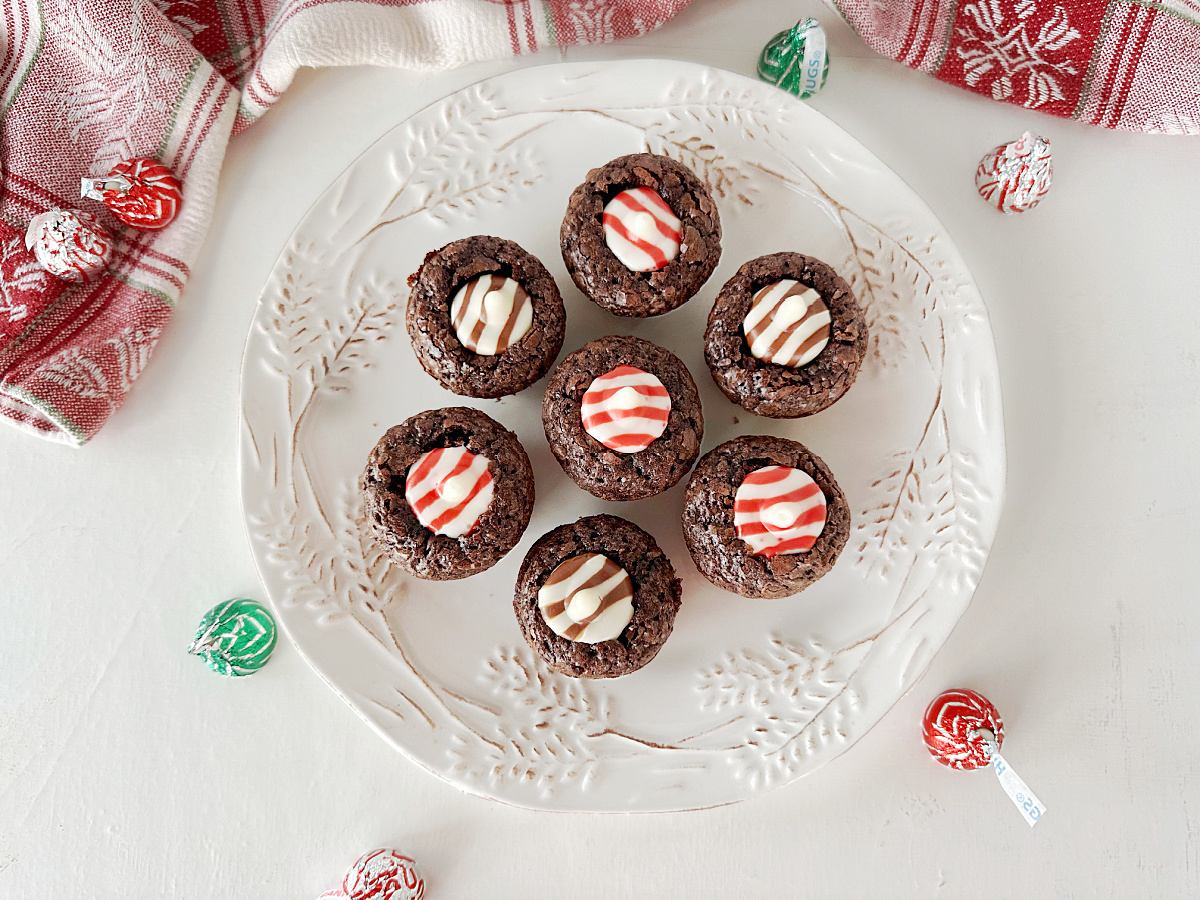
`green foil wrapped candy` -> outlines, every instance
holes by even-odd
[[[813,96],[824,86],[828,75],[829,63],[826,36],[821,25],[814,18],[807,18],[789,29],[779,33],[766,45],[759,58],[758,73],[761,78],[803,99]]]
[[[267,607],[256,601],[242,598],[227,601],[211,609],[203,618],[188,652],[202,658],[213,671],[225,676],[241,676],[253,674],[265,664],[276,646],[277,630],[273,617]]]

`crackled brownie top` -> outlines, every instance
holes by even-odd
[[[744,264],[722,288],[709,315],[705,339],[705,358],[716,383],[729,399],[756,414],[776,418],[810,416],[837,401],[854,383],[867,349],[868,331],[865,317],[848,284],[832,268],[817,259],[797,253],[785,252],[760,257]],[[777,340],[789,327],[797,341]],[[764,351],[756,356],[755,343]]]
[[[825,462],[799,442],[773,436],[753,435],[732,439],[713,449],[700,460],[686,488],[682,521],[685,541],[699,572],[716,585],[743,596],[777,598],[799,592],[829,572],[848,540],[851,522],[850,510],[844,495]],[[739,491],[752,473],[779,466],[772,476],[780,478],[781,487],[794,488],[795,514],[800,515],[823,502],[820,529],[814,515],[809,529],[803,519],[783,523],[787,528],[756,528],[739,521]],[[781,470],[800,470],[796,485],[781,479],[795,474]],[[810,480],[820,491],[819,499],[805,489]],[[770,504],[760,503],[759,520]],[[805,552],[794,552],[803,545]],[[763,496],[771,491],[759,489]]]
[[[371,451],[362,481],[367,514],[377,537],[394,561],[414,576],[438,581],[465,577],[490,568],[513,548],[528,525],[534,502],[534,476],[528,457],[514,434],[482,412],[471,408],[451,407],[421,413],[388,430]]]
[[[621,676],[640,668],[652,660],[671,633],[683,589],[670,561],[649,534],[627,520],[612,515],[596,515],[554,529],[537,540],[526,555],[519,572],[514,595],[514,612],[528,644],[556,671],[576,677],[605,678]],[[603,557],[592,580],[607,575],[612,588],[603,592],[615,607],[627,599],[633,612],[615,637],[599,641],[575,640],[557,633],[550,623],[560,612],[555,604],[562,604],[563,592],[554,593],[555,583],[565,566],[596,564],[595,556]],[[622,581],[621,572],[628,578],[628,589]]]
[[[470,397],[493,398],[519,392],[541,378],[550,368],[562,347],[567,316],[556,284],[544,265],[514,242],[491,236],[473,236],[456,241],[428,254],[419,269],[411,278],[406,323],[413,349],[423,368],[449,391]]]
[[[690,299],[710,277],[720,258],[721,227],[717,208],[706,187],[688,167],[667,157],[644,153],[620,157],[588,173],[587,179],[571,195],[559,234],[564,263],[579,289],[598,305],[620,316],[646,317],[666,313]]]
[[[703,416],[698,390],[685,365],[669,351],[652,343],[630,336],[609,336],[590,342],[566,357],[551,376],[543,402],[543,425],[552,451],[564,470],[578,485],[598,497],[610,500],[631,500],[651,496],[676,485],[690,469],[698,455],[703,433]]]

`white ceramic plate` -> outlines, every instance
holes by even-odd
[[[740,800],[809,773],[859,739],[921,675],[965,609],[985,562],[1003,502],[1005,459],[997,364],[985,307],[962,260],[937,219],[902,181],[852,138],[810,108],[771,86],[701,65],[648,61],[547,66],[519,71],[466,88],[398,125],[349,167],[299,223],[265,287],[244,351],[241,468],[244,514],[256,562],[281,624],[305,657],[363,718],[418,764],[467,791],[528,807],[564,810],[641,811],[698,808]],[[669,347],[687,363],[701,389],[706,421],[705,450],[739,433],[764,432],[800,439],[827,460],[855,514],[851,541],[831,574],[799,596],[780,601],[744,600],[713,587],[698,575],[684,547],[679,522],[684,484],[651,500],[620,504],[596,500],[570,483],[549,453],[539,420],[542,384],[502,401],[471,401],[445,392],[418,367],[403,326],[406,280],[429,250],[480,232],[511,238],[544,261],[559,282],[569,315],[565,352],[606,333],[635,334]],[[524,541],[494,569],[466,581],[424,584],[391,568],[365,529],[356,485],[369,451],[384,430],[423,409],[464,404],[478,406],[518,433],[536,469],[537,505]],[[702,332],[715,293],[742,261],[779,250],[797,250],[827,260],[851,282],[867,310],[872,333],[869,358],[844,400],[812,419],[782,423],[747,414],[719,394],[703,365]],[[684,580],[684,600],[672,636],[652,664],[616,681],[583,682],[550,673],[524,644],[510,605],[515,574],[532,540],[557,525],[601,510],[625,516],[654,534]],[[591,168],[619,155],[647,149],[683,160],[707,181],[718,203],[724,231],[723,261],[705,288],[680,310],[653,320],[620,320],[584,301],[564,271],[556,240],[567,197]]]

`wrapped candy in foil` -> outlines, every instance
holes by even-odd
[[[155,230],[164,228],[177,217],[182,198],[182,184],[169,168],[157,160],[144,158],[134,158],[118,163],[106,176],[81,179],[81,197],[97,200],[105,204],[114,216],[126,224],[142,230]]]
[[[252,674],[265,665],[277,643],[277,628],[271,612],[261,603],[248,599],[233,599],[220,604],[208,612],[202,620],[188,652],[202,658],[212,671],[229,676],[243,676]]]
[[[1051,187],[1052,173],[1050,146],[1048,140],[1026,132],[1016,141],[996,147],[981,160],[976,170],[975,181],[978,192],[988,202],[1004,213],[1019,213],[1035,208]]]
[[[778,86],[803,99],[813,96],[824,86],[828,75],[829,63],[826,36],[821,25],[814,18],[809,18],[778,34],[766,45],[760,56],[757,70],[760,78]]]
[[[377,849],[364,855],[347,871],[341,889],[350,900],[423,900],[425,889],[425,882],[415,861],[390,849]]]
[[[923,718],[922,733],[926,747],[938,762],[957,770],[992,769],[1001,788],[1031,827],[1038,823],[1046,811],[1046,806],[1020,777],[1000,751],[1004,738],[1003,723],[994,705],[984,697],[973,691],[960,689],[943,692],[932,701]]]
[[[49,272],[65,281],[79,283],[93,282],[108,266],[111,260],[115,243],[113,236],[90,214],[82,211],[54,209],[33,217],[28,227],[25,240],[26,247],[32,250],[39,264]]]
[[[998,712],[991,702],[974,691],[960,689],[947,691],[936,697],[927,709],[922,722],[922,732],[925,746],[938,762],[955,769],[974,769],[991,765],[991,756],[988,741],[993,741],[998,748],[1004,741],[1003,723]]]

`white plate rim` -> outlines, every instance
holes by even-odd
[[[555,63],[523,69],[490,78],[434,102],[399,124],[366,148],[299,220],[302,224],[350,171],[400,128],[461,95],[487,85],[497,86],[520,79],[560,74],[564,82],[589,72],[633,78],[639,68],[660,74],[669,71],[674,78],[699,82],[710,79],[731,81],[749,91],[772,91],[763,84],[736,74],[698,64],[658,60],[627,60],[615,62],[587,63]],[[937,217],[910,187],[884,163],[862,148],[879,169],[909,193],[908,202],[937,228],[942,241],[940,249],[961,273],[966,273],[966,282],[962,286],[968,304],[978,305],[972,314],[982,319],[985,349],[990,350],[991,383],[988,414],[994,427],[998,428],[999,477],[982,534],[983,548],[966,577],[970,583],[966,599],[937,641],[940,647],[965,610],[984,567],[1003,504],[1006,463],[1003,435],[1003,418],[994,346],[983,302],[965,264]],[[366,710],[361,699],[339,685],[306,648],[305,640],[296,634],[295,621],[273,591],[267,590],[281,626],[308,663],[369,725],[421,767],[471,793],[520,806],[549,810],[650,811],[706,808],[738,801],[794,779],[790,778],[714,802],[650,805],[632,809],[610,806],[574,805],[514,798],[480,784],[462,783],[409,749],[381,721]],[[270,583],[272,564],[268,556],[256,542],[251,512],[253,498],[248,441],[252,440],[246,410],[246,371],[250,361],[251,338],[262,307],[261,297],[242,358],[242,425],[239,450],[239,471],[245,527],[259,574],[265,587]],[[904,685],[861,731],[821,762],[838,755],[869,730],[920,678],[933,660],[931,652],[903,676]],[[859,146],[835,124],[805,105],[804,116],[822,120],[827,128]],[[814,766],[799,773],[807,774]]]

